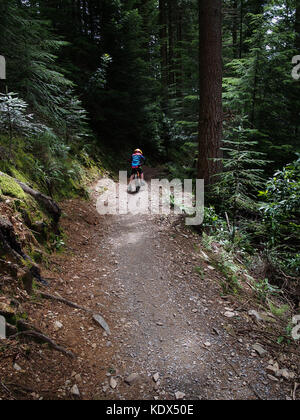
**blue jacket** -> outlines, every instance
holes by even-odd
[[[140,153],[135,153],[132,155],[132,159],[131,162],[132,168],[138,168],[143,164],[144,164],[146,160],[144,156]]]

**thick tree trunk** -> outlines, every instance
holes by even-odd
[[[199,59],[200,69],[200,101],[199,124],[199,146],[198,169],[198,179],[205,179],[205,185],[207,186],[213,183],[215,179],[214,175],[220,172],[222,166],[220,161],[214,159],[222,157],[221,150],[222,128],[223,117],[222,104],[222,4],[221,0],[199,0],[199,15],[200,55]]]

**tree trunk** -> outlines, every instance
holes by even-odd
[[[298,52],[299,55],[300,53],[300,0],[297,0],[296,5],[296,12],[295,29],[296,38],[295,41],[295,47]]]
[[[168,54],[167,31],[167,21],[166,4],[166,0],[159,0],[159,17],[160,23],[159,21],[160,27],[160,41],[161,49],[160,47],[161,61],[161,75],[163,95],[163,107],[166,112],[168,93],[168,72],[167,68],[168,64]]]
[[[241,60],[243,53],[243,44],[244,42],[243,37],[243,33],[244,13],[244,5],[243,0],[240,0],[240,35],[240,40],[239,53],[239,57]]]
[[[214,160],[222,157],[221,148],[223,114],[222,105],[222,4],[221,0],[199,0],[199,24],[200,46],[199,50],[200,78],[199,90],[200,96],[199,129],[199,146],[198,169],[198,178],[205,180],[206,187],[214,182],[214,175],[220,172],[222,166],[221,162]]]
[[[175,9],[177,6],[177,0],[168,0],[168,20],[169,24],[168,25],[169,47],[168,61],[169,75],[169,85],[172,89],[172,91],[174,90],[175,78],[174,57],[174,32],[175,34],[174,27],[174,21]]]
[[[233,56],[235,59],[239,57],[238,35],[238,25],[239,27],[238,20],[238,0],[234,0],[233,3],[233,20],[232,29],[233,49]]]
[[[183,63],[182,51],[183,31],[183,12],[184,14],[182,7],[178,7],[177,20],[177,49],[176,58],[177,64],[176,85],[176,93],[178,98],[183,98],[184,94],[183,89],[184,76]]]

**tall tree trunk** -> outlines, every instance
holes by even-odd
[[[239,57],[241,60],[243,53],[243,42],[244,44],[243,35],[243,31],[244,15],[244,5],[243,0],[240,0],[240,40],[239,53]]]
[[[175,78],[174,57],[174,46],[175,42],[174,35],[175,34],[174,27],[174,21],[175,11],[177,7],[177,0],[168,0],[168,20],[169,24],[168,24],[169,46],[168,62],[169,74],[169,86],[173,87],[174,90]]]
[[[252,102],[250,120],[252,126],[254,126],[255,120],[255,113],[256,107],[257,93],[258,75],[259,55],[257,52],[256,55],[254,66],[254,78],[253,83]]]
[[[238,36],[238,26],[239,28],[238,19],[238,0],[234,0],[233,3],[233,20],[232,29],[233,49],[233,57],[238,59],[239,55]]]
[[[161,61],[161,78],[162,82],[163,100],[163,107],[166,111],[168,96],[168,52],[167,29],[167,17],[166,0],[159,0],[159,13],[160,35],[160,41],[161,49],[160,47]]]
[[[200,75],[199,91],[200,95],[199,132],[198,179],[204,179],[207,186],[214,182],[214,175],[220,172],[222,166],[220,161],[214,159],[222,157],[221,150],[222,128],[223,117],[222,104],[222,0],[199,0],[199,53]]]
[[[300,0],[297,0],[296,5],[296,13],[295,30],[296,37],[295,42],[295,47],[300,55]]]
[[[184,74],[183,67],[182,48],[183,34],[183,12],[184,14],[182,7],[178,7],[177,24],[177,48],[176,59],[177,63],[176,82],[176,96],[179,98],[183,98],[184,94],[183,89]]]

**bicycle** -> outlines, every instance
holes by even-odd
[[[141,172],[141,168],[136,169],[136,172],[135,172],[133,181],[131,181],[128,187],[128,192],[130,193],[134,193],[132,192],[138,193],[140,190],[142,185]],[[131,185],[134,181],[135,185],[135,191],[132,191]]]

